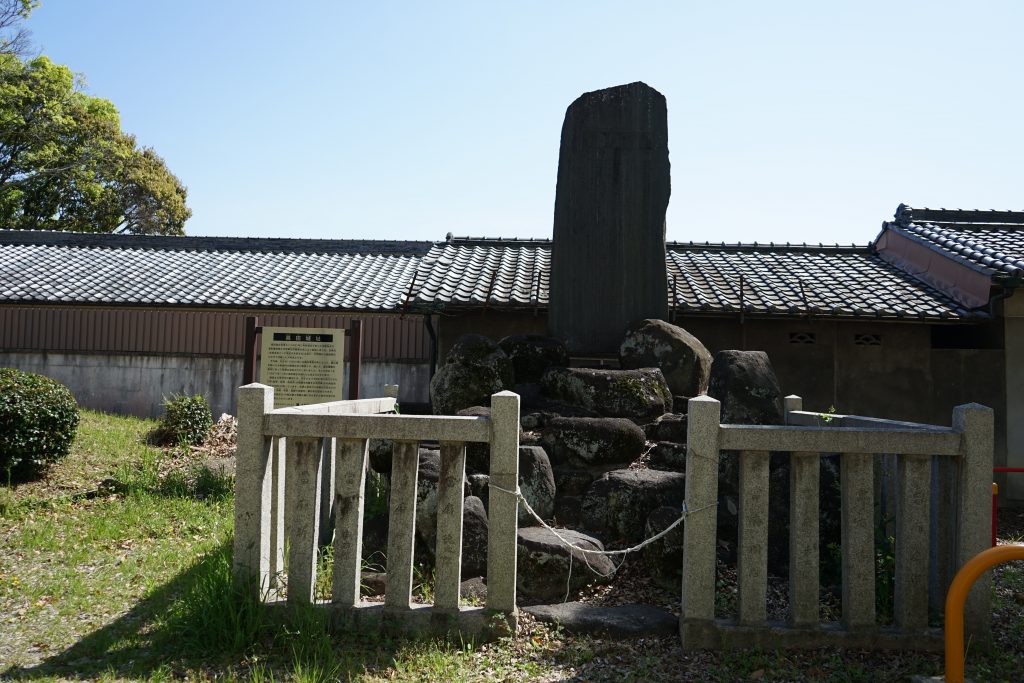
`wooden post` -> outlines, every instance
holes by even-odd
[[[360,394],[359,389],[361,365],[362,347],[362,320],[352,320],[348,332],[350,338],[349,355],[349,400],[357,400]]]
[[[243,360],[243,375],[242,384],[247,385],[255,382],[257,349],[256,342],[256,336],[261,330],[258,317],[250,316],[245,317],[245,330]]]

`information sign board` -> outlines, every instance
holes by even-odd
[[[288,328],[263,326],[261,335],[260,383],[274,387],[275,408],[342,400],[343,372],[344,330],[328,328]]]

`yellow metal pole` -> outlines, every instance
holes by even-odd
[[[964,683],[964,628],[963,611],[968,592],[979,577],[994,565],[1015,560],[1024,560],[1024,546],[1014,545],[1004,545],[987,549],[968,561],[958,572],[950,585],[945,606],[945,683]]]

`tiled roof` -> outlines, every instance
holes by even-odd
[[[871,252],[870,247],[807,245],[736,245],[688,243],[669,243],[667,250],[670,302],[679,312],[740,313],[756,315],[813,316],[833,318],[878,318],[883,319],[952,320],[988,318],[987,312],[966,309],[949,297],[917,281]]]
[[[741,245],[686,243],[667,244],[670,306],[681,312],[713,314],[738,314],[741,308],[750,315],[937,320],[987,319],[988,313],[964,308],[951,298],[916,280],[871,252],[869,246]],[[423,258],[416,276],[411,305],[441,308],[446,306],[547,307],[551,251],[551,240],[514,240],[471,238],[451,238],[445,243],[437,245]]]
[[[1024,277],[1024,212],[961,210],[915,208],[900,204],[893,222],[884,224],[883,230],[890,229],[949,257],[994,276],[1018,278]]]
[[[547,306],[551,253],[551,240],[511,240],[499,238],[450,238],[446,242],[435,245],[423,259],[417,272],[410,304],[418,306],[459,305],[534,308]]]
[[[321,240],[155,237],[0,231],[0,302],[33,302],[370,310],[433,310],[463,307],[540,309],[548,306],[552,241],[450,237],[442,243]],[[989,317],[986,311],[966,309],[953,299],[881,259],[867,247],[669,243],[667,252],[670,304],[678,313],[762,315],[957,321]]]
[[[0,231],[0,301],[115,304],[384,310],[397,309],[407,291],[420,257],[431,245],[423,242],[397,242],[136,236]]]

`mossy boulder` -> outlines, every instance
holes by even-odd
[[[682,328],[657,319],[645,319],[629,330],[619,349],[620,366],[625,369],[657,367],[661,370],[673,394],[693,397],[707,390],[712,357],[710,353],[700,340]]]
[[[459,338],[447,354],[445,364],[438,369],[430,383],[430,398],[434,414],[452,415],[463,409],[475,406],[490,406],[490,395],[513,386],[514,377],[511,362],[505,353],[489,338],[477,334],[468,334]]]
[[[492,368],[498,376],[506,389],[514,385],[515,379],[512,361],[505,352],[493,341],[485,336],[477,334],[467,334],[459,337],[446,356],[445,363],[472,366],[480,366]]]
[[[648,515],[655,509],[662,506],[669,506],[680,510],[685,497],[685,475],[681,473],[641,469],[622,469],[608,472],[592,484],[583,499],[582,518],[585,530],[605,539],[624,539],[630,542],[642,541]]]
[[[681,575],[683,564],[684,525],[680,523],[663,537],[647,546],[643,550],[644,561],[656,583],[669,590],[678,590],[681,582]],[[678,508],[663,506],[653,510],[648,517],[645,525],[644,538],[650,538],[662,532],[678,520],[681,512]]]
[[[556,400],[581,407],[607,417],[619,417],[631,419],[641,425],[667,412],[672,412],[672,394],[660,370],[656,368],[647,368],[628,370],[614,370],[579,368],[551,368],[544,373],[542,383],[546,395]]]
[[[628,419],[620,418],[593,418],[560,417],[550,420],[541,435],[541,442],[553,463],[560,466],[568,465],[585,467],[612,463],[625,464],[633,461],[642,454],[645,443],[644,431]]]
[[[517,555],[517,590],[528,602],[541,602],[564,598],[568,584],[571,593],[597,580],[603,580],[614,574],[615,566],[607,556],[581,552],[568,546],[551,531],[542,527],[527,527],[518,530]],[[603,551],[604,547],[600,541],[580,532],[569,529],[559,529],[558,534],[574,546],[588,550]]]
[[[450,363],[439,368],[430,382],[430,395],[433,412],[439,415],[455,415],[460,410],[474,406],[489,405],[491,395],[503,390],[506,386],[498,372],[494,368],[481,365],[469,365]]]
[[[708,395],[721,402],[721,422],[725,424],[778,425],[784,422],[782,394],[778,380],[767,354],[762,351],[723,350],[717,353],[711,366]]]
[[[539,446],[520,446],[519,451],[519,483],[522,494],[536,513],[544,520],[550,520],[553,514],[556,489],[552,466],[544,449]],[[520,504],[518,511],[518,523],[520,527],[538,525],[537,520],[529,514],[524,505]]]
[[[569,357],[564,343],[556,339],[540,335],[514,335],[503,338],[498,344],[511,361],[516,384],[532,383],[539,382],[544,372],[551,367],[568,365]]]

